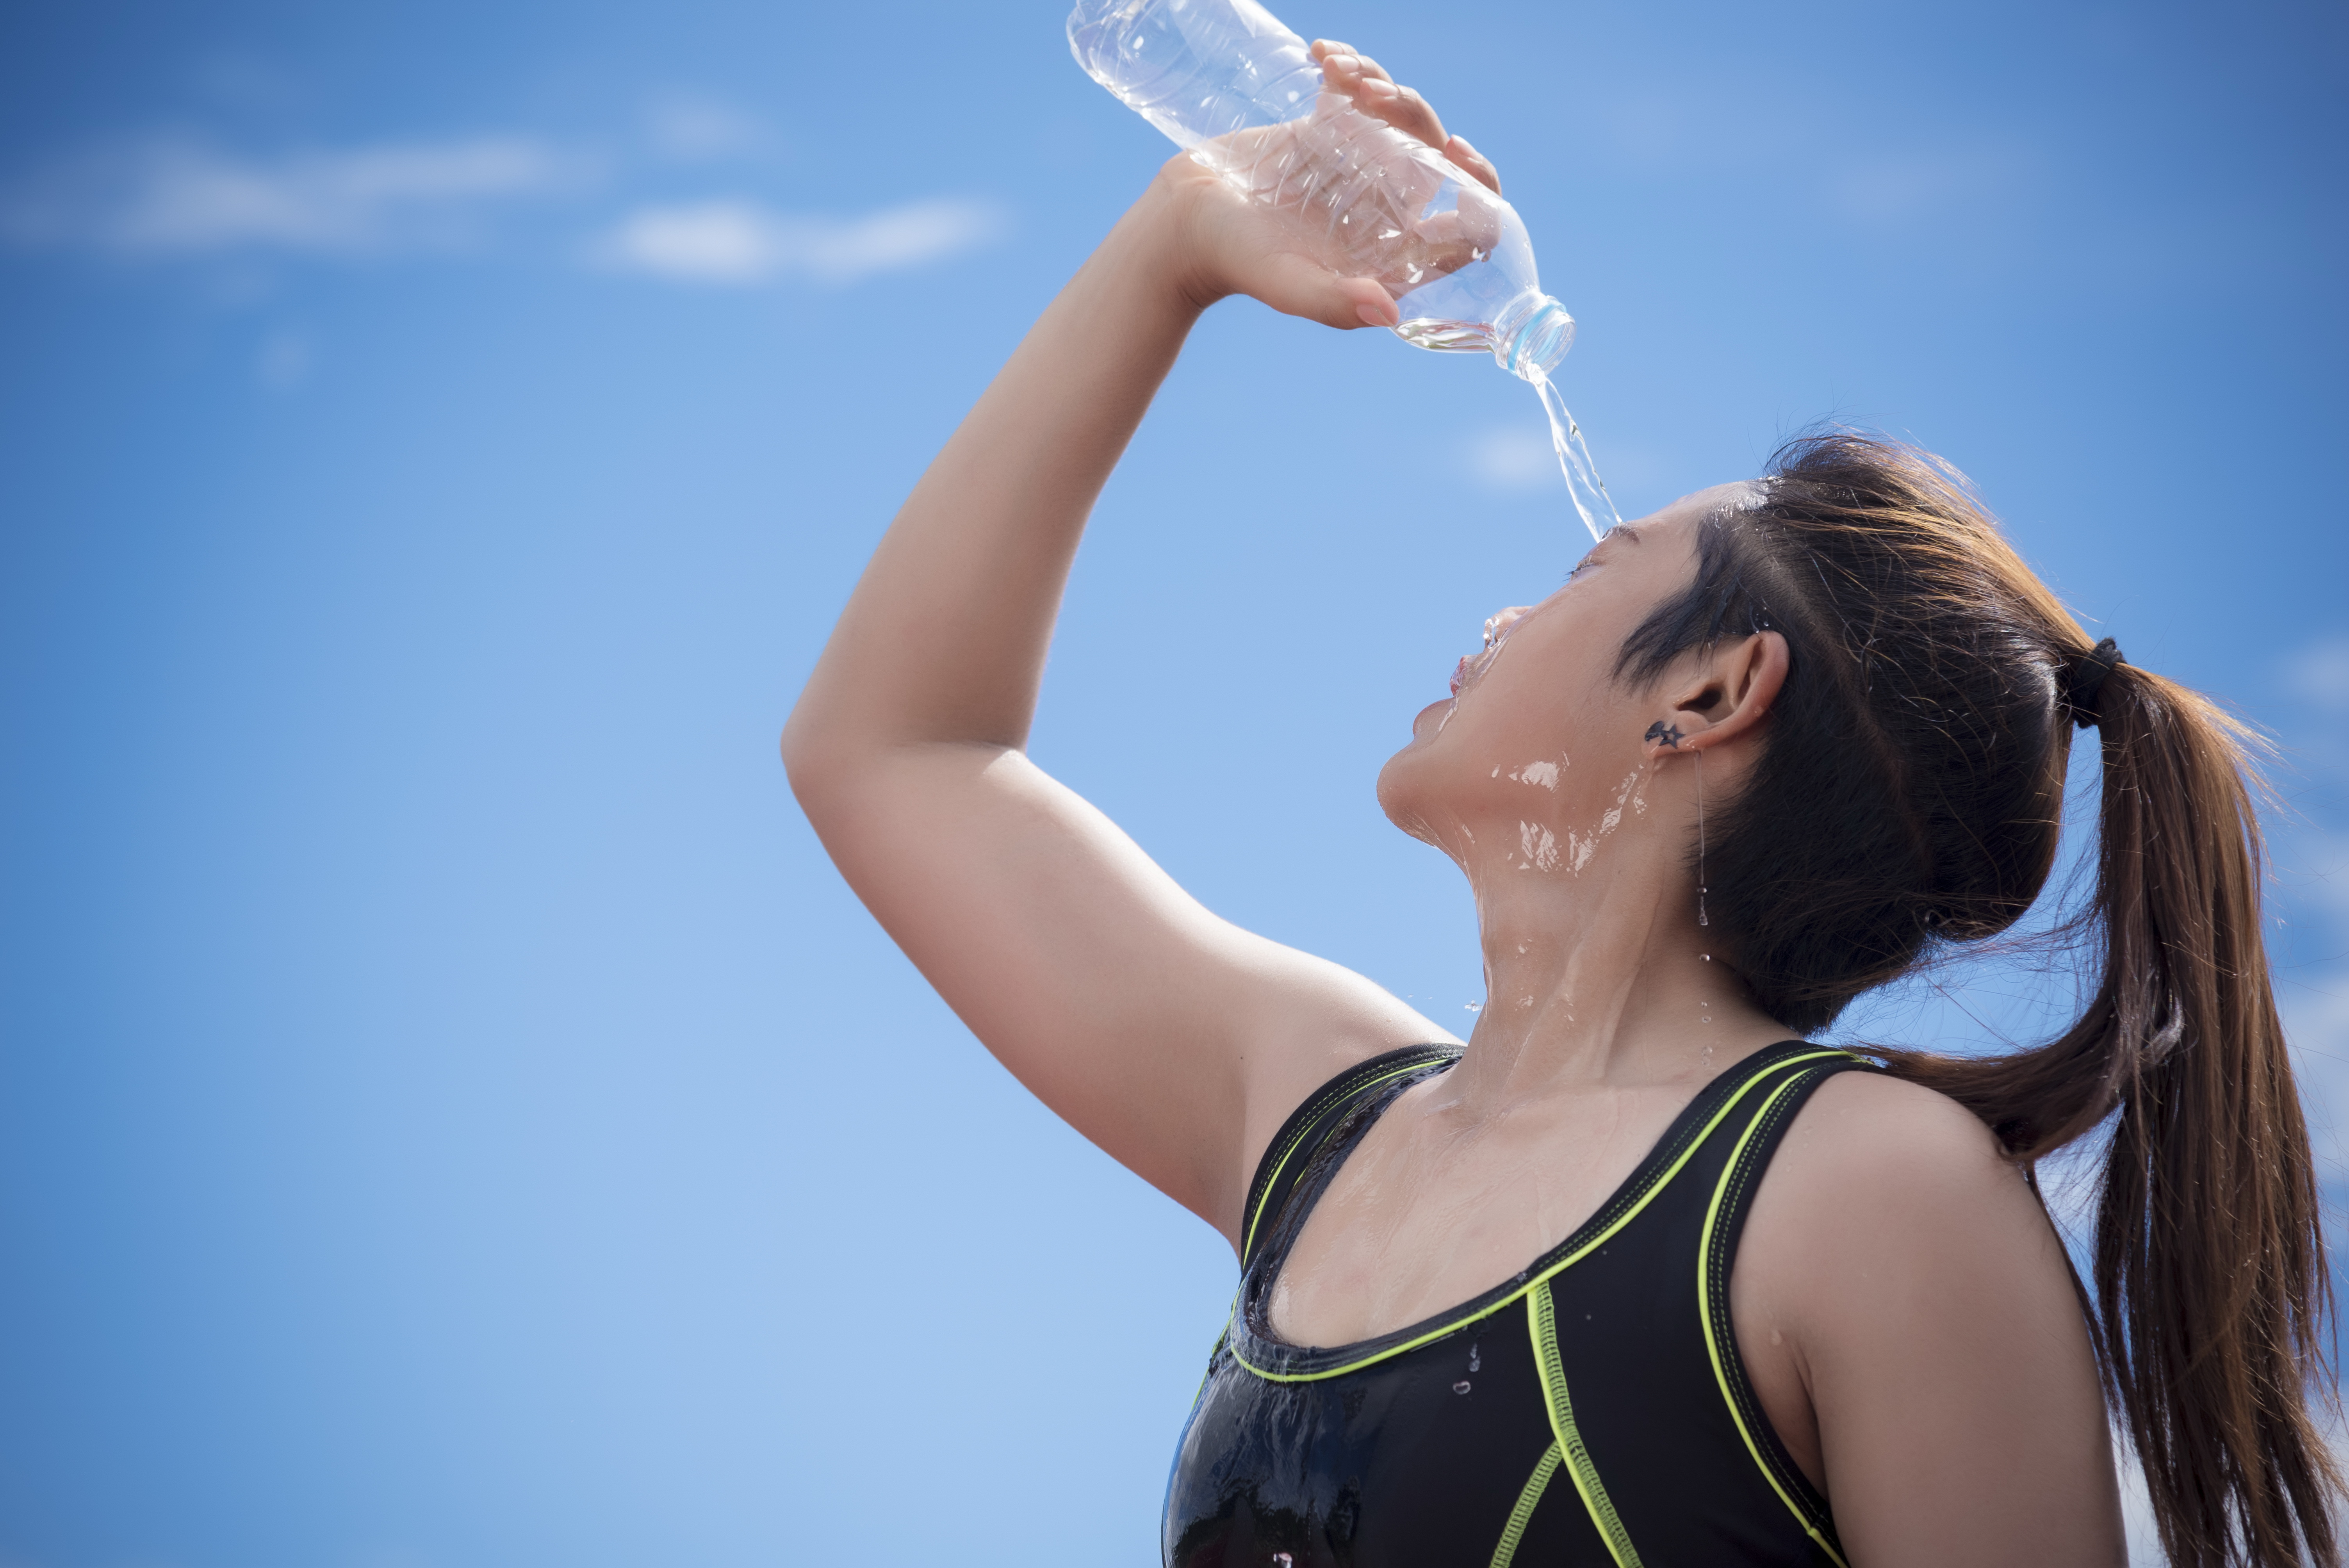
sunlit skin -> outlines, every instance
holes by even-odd
[[[1284,1117],[1333,1073],[1380,1051],[1452,1037],[1363,976],[1239,929],[1206,912],[1099,812],[1037,768],[1024,751],[1055,613],[1090,509],[1201,310],[1235,293],[1340,329],[1392,324],[1393,303],[1372,279],[1335,277],[1288,248],[1276,222],[1178,156],[1050,305],[911,494],[844,611],[783,737],[793,789],[844,876],[959,1016],[1026,1086],[1099,1146],[1236,1242],[1247,1180]],[[1775,633],[1742,636],[1684,658],[1645,686],[1615,679],[1615,654],[1640,618],[1691,579],[1695,531],[1749,493],[1732,485],[1695,494],[1611,537],[1548,599],[1495,615],[1496,647],[1460,671],[1459,693],[1422,711],[1378,782],[1388,816],[1458,862],[1474,886],[1489,993],[1459,1067],[1402,1097],[1342,1167],[1278,1281],[1272,1324],[1291,1341],[1341,1344],[1413,1322],[1488,1289],[1566,1236],[1600,1203],[1707,1078],[1786,1032],[1751,1006],[1697,914],[1698,801],[1730,798],[1764,745],[1789,656]],[[1997,1563],[2120,1564],[2125,1559],[2109,1446],[2087,1340],[2052,1229],[1978,1121],[1929,1090],[1853,1073],[1828,1079],[1801,1111],[1759,1189],[1732,1279],[1733,1326],[1767,1415],[1800,1465],[1826,1490],[1855,1568]],[[1497,175],[1420,99],[1344,45],[1317,44],[1329,84],[1497,189]]]

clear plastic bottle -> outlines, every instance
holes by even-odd
[[[1355,108],[1345,97],[1327,91],[1307,44],[1253,0],[1079,0],[1067,23],[1071,50],[1085,71],[1241,193],[1297,215],[1300,234],[1335,273],[1376,278],[1398,302],[1398,335],[1421,347],[1444,351],[1488,350],[1509,371],[1540,387],[1573,343],[1574,319],[1539,287],[1532,246],[1514,208],[1433,149]]]

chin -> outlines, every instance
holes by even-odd
[[[1377,779],[1376,792],[1382,812],[1394,826],[1412,837],[1439,848],[1443,847],[1428,825],[1430,797],[1425,739],[1415,736],[1414,740],[1392,755],[1383,765]]]

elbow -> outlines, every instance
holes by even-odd
[[[846,769],[837,738],[826,733],[826,727],[802,702],[792,711],[782,730],[780,741],[781,758],[795,798],[811,820],[821,830],[823,803],[838,792],[838,780]]]

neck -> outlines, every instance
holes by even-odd
[[[1637,825],[1628,821],[1578,870],[1562,863],[1545,871],[1506,852],[1464,862],[1476,894],[1487,994],[1464,1057],[1448,1078],[1465,1101],[1486,1099],[1495,1109],[1547,1094],[1684,1081],[1697,1086],[1746,1054],[1787,1037],[1785,1029],[1756,1008],[1713,945],[1713,930],[1700,923],[1699,887],[1683,864],[1680,838],[1656,810]]]

